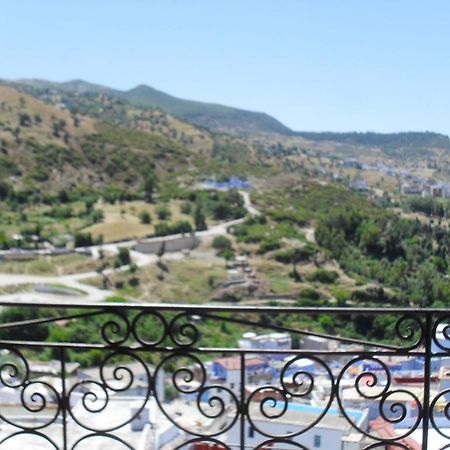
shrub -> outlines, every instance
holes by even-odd
[[[72,208],[68,205],[59,205],[52,207],[50,210],[45,212],[45,215],[49,217],[66,219],[64,218],[70,218],[74,215],[73,214]]]
[[[95,223],[98,223],[103,221],[104,219],[104,214],[103,210],[96,209],[94,210],[93,210],[90,216],[91,216],[91,220]]]
[[[141,211],[139,214],[139,218],[141,223],[144,224],[150,224],[151,222],[151,216],[149,212],[147,211]]]
[[[321,297],[320,293],[314,289],[312,288],[306,288],[302,290],[301,291],[299,297],[302,298],[314,300],[319,300]]]
[[[137,277],[131,277],[128,281],[128,283],[130,286],[135,287],[139,285],[140,283],[140,279]]]
[[[156,208],[156,213],[158,217],[158,219],[162,220],[166,220],[170,218],[171,214],[170,210],[165,205],[161,205]]]
[[[350,294],[349,293],[346,289],[338,287],[332,289],[332,293],[336,299],[337,301],[338,306],[344,306],[349,298]]]
[[[181,209],[181,213],[188,215],[191,214],[192,210],[192,206],[190,202],[184,202],[181,206],[180,211]]]
[[[183,234],[192,232],[192,225],[187,221],[178,221],[171,225],[166,223],[159,223],[155,225],[155,236],[164,236],[172,234]]]
[[[192,231],[192,226],[190,222],[182,220],[175,222],[172,226],[168,227],[171,229],[171,234],[176,234],[180,233],[182,234],[187,233],[191,233]]]
[[[159,223],[155,225],[155,236],[163,236],[171,234],[171,230],[168,224],[166,223]]]
[[[75,243],[75,247],[83,247],[92,246],[94,243],[92,237],[93,236],[89,233],[78,232],[74,234]]]
[[[319,269],[312,274],[307,277],[311,281],[316,281],[321,283],[330,284],[334,283],[339,277],[338,273],[334,271],[330,271],[323,269]]]
[[[308,216],[301,211],[291,211],[279,210],[275,210],[270,213],[273,220],[277,222],[290,222],[295,224],[299,226],[305,226],[308,221]]]
[[[222,256],[228,261],[234,258],[235,256],[235,254],[233,250],[231,249],[226,249],[222,252],[221,256]]]
[[[271,238],[269,238],[262,241],[258,250],[257,251],[258,254],[262,254],[275,250],[279,249],[281,246],[278,240]]]
[[[276,261],[280,262],[284,264],[290,264],[295,262],[297,263],[309,261],[311,257],[315,254],[317,250],[311,245],[307,245],[300,248],[291,248],[287,250],[278,252],[274,255],[276,260]]]
[[[124,247],[119,247],[119,252],[117,258],[117,259],[121,266],[130,264],[131,262],[130,252],[128,248]]]
[[[230,240],[227,237],[223,236],[219,236],[215,237],[212,243],[212,247],[217,250],[219,254],[222,254],[225,250],[230,249],[232,248],[232,244]]]

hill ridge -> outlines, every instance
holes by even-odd
[[[73,91],[85,93],[101,93],[113,96],[136,106],[158,108],[181,119],[196,125],[210,129],[211,131],[237,135],[247,135],[257,133],[274,133],[282,135],[292,135],[292,130],[268,114],[263,112],[251,111],[211,102],[203,102],[181,98],[171,95],[145,84],[140,84],[127,90],[120,90],[78,79],[61,82],[56,82],[40,79],[22,79],[18,80],[0,80],[2,82],[17,88],[52,89],[68,92]]]

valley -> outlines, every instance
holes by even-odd
[[[106,88],[79,82],[60,84],[28,81],[4,82],[0,87],[0,193],[1,299],[45,301],[49,299],[104,300],[213,304],[325,306],[447,306],[450,290],[448,255],[450,240],[447,215],[450,206],[448,138],[432,133],[401,133],[397,135],[308,133],[255,128],[255,122],[240,115],[239,126],[224,132],[233,114],[222,123],[207,127],[186,119],[192,113],[163,103],[151,105]],[[325,316],[309,326],[329,333],[336,330]]]

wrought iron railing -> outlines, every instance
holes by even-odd
[[[0,325],[0,448],[33,449],[196,449],[373,449],[450,448],[450,314],[447,310],[322,308],[238,307],[126,303],[78,304],[62,302],[14,305],[14,314],[4,314],[13,303],[2,302],[2,317],[19,318]],[[328,334],[316,331],[324,328],[330,330]],[[83,367],[94,362],[94,367]]]

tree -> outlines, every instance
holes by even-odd
[[[158,183],[158,179],[154,171],[152,170],[146,173],[144,177],[144,193],[145,199],[148,203],[152,203],[154,200],[154,194],[155,190],[157,187]]]
[[[164,241],[162,241],[160,247],[158,248],[157,255],[159,259],[160,262],[161,260],[161,259],[165,253],[166,246],[166,242]]]
[[[194,217],[195,227],[196,231],[200,231],[207,230],[207,228],[206,219],[202,209],[201,205],[197,205],[196,209],[195,210]]]
[[[299,248],[295,248],[293,251],[292,256],[292,262],[293,266],[292,275],[295,281],[302,281],[302,278],[300,274],[297,269],[297,264],[302,261],[303,257],[303,254]]]
[[[0,181],[0,200],[5,200],[11,193],[12,195],[13,190],[11,186],[5,182],[4,181]]]
[[[381,250],[380,246],[380,242],[382,231],[378,226],[372,223],[366,223],[361,226],[361,234],[359,244],[366,252],[374,254],[378,254]]]

